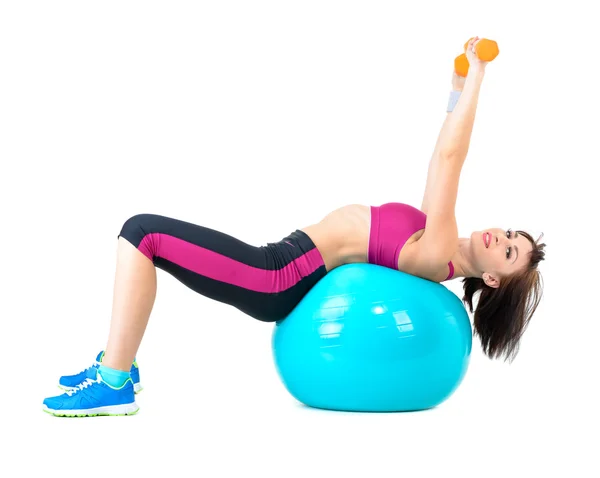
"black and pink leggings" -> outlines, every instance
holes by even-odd
[[[201,226],[164,216],[149,214],[140,214],[132,217],[125,222],[119,235],[126,239],[154,263],[155,267],[162,269],[199,294],[235,307],[254,318],[266,322],[272,322],[284,319],[308,292],[327,273],[321,254],[307,234],[298,229],[277,243],[269,243],[265,246],[252,246],[223,233]]]

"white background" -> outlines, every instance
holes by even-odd
[[[555,2],[241,1],[198,2],[114,1],[1,1],[0,6],[0,186],[2,272],[0,294],[1,476],[190,476],[327,477],[358,476],[460,477],[531,476],[597,476],[598,378],[598,252],[597,195],[599,83],[597,22],[584,1]],[[158,272],[159,291],[138,357],[144,390],[136,399],[142,410],[134,416],[60,420],[41,411],[42,399],[58,393],[57,377],[83,370],[107,343],[118,232],[127,217],[149,211],[212,227],[256,245],[277,241],[296,229],[318,221],[331,210],[349,203],[376,205],[395,200],[420,206],[429,159],[445,114],[454,59],[468,38],[476,35],[497,40],[502,53],[486,69],[470,151],[461,180],[457,209],[460,236],[488,227],[519,228],[544,237],[548,259],[540,265],[545,283],[544,297],[513,364],[487,360],[475,338],[470,368],[459,390],[436,409],[420,413],[364,414],[319,411],[299,405],[286,391],[275,372],[271,352],[272,324],[260,323],[229,307],[195,294],[163,271]],[[461,282],[444,283],[460,296]]]

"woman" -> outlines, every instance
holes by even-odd
[[[280,241],[259,247],[251,246],[223,233],[167,217],[145,214],[132,217],[123,226],[118,238],[117,264],[111,325],[106,351],[99,354],[94,365],[77,375],[61,377],[60,385],[68,390],[65,394],[44,400],[44,411],[57,415],[133,414],[138,410],[133,394],[140,389],[138,368],[135,358],[154,303],[156,292],[156,267],[161,268],[200,294],[228,304],[261,321],[277,321],[285,318],[314,284],[332,269],[346,263],[365,262],[393,268],[436,282],[463,277],[464,301],[472,312],[475,292],[481,293],[474,315],[474,331],[480,337],[484,352],[492,358],[504,355],[512,359],[517,351],[519,340],[541,298],[541,283],[537,265],[544,257],[544,244],[538,244],[525,232],[494,228],[473,232],[469,238],[459,238],[455,217],[455,209],[460,173],[467,154],[475,116],[478,97],[486,66],[473,52],[479,38],[475,37],[468,43],[467,56],[470,66],[467,78],[453,77],[453,89],[444,122],[430,163],[424,197],[420,210],[405,204],[393,203],[376,207],[349,205],[332,212],[320,222],[295,231]]]

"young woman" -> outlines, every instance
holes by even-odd
[[[487,66],[473,52],[479,38],[475,37],[468,45],[467,56],[470,66],[467,78],[453,76],[453,88],[446,117],[430,162],[424,196],[420,210],[400,202],[378,206],[348,205],[332,212],[319,222],[295,231],[278,242],[256,247],[217,231],[171,218],[150,214],[136,215],[125,222],[118,236],[117,264],[111,324],[106,351],[99,354],[94,365],[77,375],[61,377],[59,384],[68,392],[44,400],[44,410],[57,416],[82,416],[135,413],[138,409],[133,394],[140,389],[138,367],[135,359],[156,297],[156,267],[166,271],[193,290],[205,296],[230,305],[261,321],[276,321],[284,319],[312,287],[331,270],[343,264],[363,262],[385,266],[437,282],[463,277],[464,301],[472,313],[474,295],[479,292],[478,303],[474,313],[474,328],[488,357],[514,358],[521,337],[541,298],[541,278],[537,266],[544,257],[544,244],[539,244],[526,232],[492,228],[474,232],[467,238],[459,238],[455,217],[455,207],[461,170],[467,155],[480,89]]]

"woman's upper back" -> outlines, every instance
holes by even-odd
[[[390,203],[377,207],[353,204],[342,207],[330,213],[318,223],[303,229],[311,238],[323,256],[327,269],[330,270],[341,265],[354,262],[368,262],[393,267],[396,263],[399,270],[437,282],[441,282],[451,277],[452,264],[445,261],[434,261],[423,251],[419,249],[419,240],[424,232],[426,217],[422,212],[408,205],[400,203]]]

